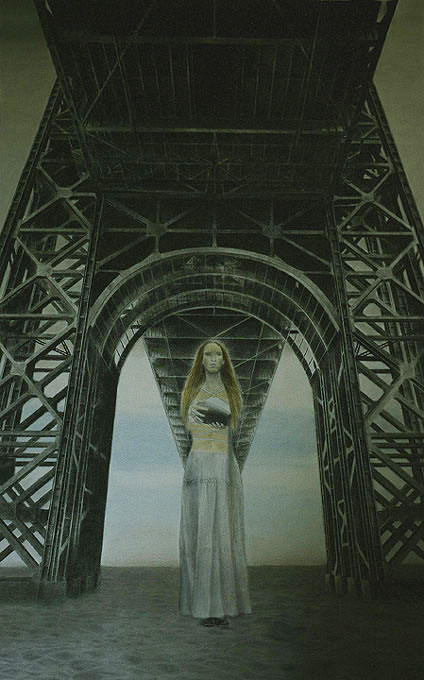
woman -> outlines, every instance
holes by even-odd
[[[220,342],[211,340],[202,344],[198,350],[182,394],[181,409],[183,419],[191,435],[192,445],[185,463],[180,530],[180,613],[201,618],[204,626],[229,625],[227,616],[251,613],[244,535],[243,494],[240,471],[232,450],[232,429],[237,425],[242,403],[239,389],[228,352]]]

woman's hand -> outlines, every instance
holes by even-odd
[[[193,422],[205,424],[204,419],[206,413],[209,407],[205,404],[202,404],[202,402],[198,402],[191,405],[188,411],[189,420]],[[214,421],[207,424],[216,429],[221,429],[225,428],[225,424],[218,421]]]
[[[188,413],[189,419],[197,423],[204,423],[204,417],[207,410],[207,406],[205,405],[203,406],[199,404],[192,404],[189,408]]]

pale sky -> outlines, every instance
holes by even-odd
[[[250,564],[318,564],[326,562],[311,391],[306,375],[291,350],[286,345],[243,474],[248,559]],[[103,557],[104,564],[151,564],[174,565],[178,564],[178,538],[181,488],[183,471],[151,369],[140,339],[129,355],[121,372],[115,421]]]

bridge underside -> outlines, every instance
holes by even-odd
[[[68,101],[78,137],[74,156],[106,190],[126,190],[194,196],[206,193],[223,196],[291,195],[298,200],[332,191],[340,169],[342,151],[362,104],[364,92],[374,73],[394,3],[323,0],[272,0],[230,3],[219,0],[192,0],[171,4],[166,0],[125,1],[118,3],[57,1],[49,12],[43,0],[36,1],[55,66]]]
[[[145,346],[158,386],[180,456],[186,458],[189,448],[187,433],[180,415],[180,406],[181,394],[199,344],[210,338],[218,339],[224,343],[230,354],[240,385],[243,401],[243,410],[239,426],[234,438],[234,450],[238,461],[245,461],[271,384],[284,347],[285,337],[253,317],[210,306],[206,309],[201,309],[168,317],[145,332],[143,336]],[[289,327],[286,332],[287,337],[291,331]]]
[[[136,3],[36,1],[58,77],[1,236],[0,361],[1,408],[0,561],[15,553],[41,580],[43,590],[52,586],[78,592],[96,585],[99,572],[115,399],[120,367],[137,336],[143,336],[180,453],[186,442],[178,414],[179,393],[195,347],[208,335],[221,335],[230,346],[247,406],[237,444],[245,458],[284,343],[289,341],[308,374],[314,394],[329,583],[341,592],[376,592],[386,572],[410,555],[424,557],[424,514],[423,227],[371,79],[395,3],[285,0],[227,4],[218,0],[176,3],[174,12],[166,0]]]

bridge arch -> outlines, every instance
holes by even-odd
[[[120,368],[135,335],[128,334],[128,330],[135,322],[139,328],[137,336],[166,316],[180,311],[213,305],[244,312],[257,318],[281,333],[289,322],[306,342],[309,350],[302,352],[292,343],[309,377],[313,375],[320,362],[326,355],[339,330],[335,310],[323,292],[300,271],[271,258],[246,251],[230,249],[188,249],[150,258],[131,268],[106,288],[93,306],[90,317],[90,328],[94,340],[106,362]]]
[[[187,249],[163,255],[154,255],[122,273],[104,289],[93,304],[89,313],[81,376],[74,414],[76,430],[72,440],[68,440],[68,467],[83,470],[84,478],[74,481],[73,495],[69,495],[70,541],[61,548],[59,539],[55,544],[43,575],[46,580],[56,578],[61,572],[71,592],[79,592],[97,581],[99,575],[116,395],[120,369],[135,338],[165,318],[175,313],[212,306],[233,310],[254,317],[284,336],[288,326],[296,332],[289,341],[307,373],[313,389],[327,559],[327,577],[332,586],[342,591],[348,588],[361,591],[366,583],[377,582],[368,554],[369,547],[375,545],[375,538],[369,535],[375,530],[369,519],[371,503],[364,503],[361,494],[372,494],[371,480],[361,478],[356,461],[355,424],[349,411],[350,387],[344,376],[344,355],[337,315],[332,305],[320,289],[301,272],[279,261],[242,250],[210,249]],[[51,527],[66,525],[66,501],[54,504],[59,510],[57,517],[51,512]]]

